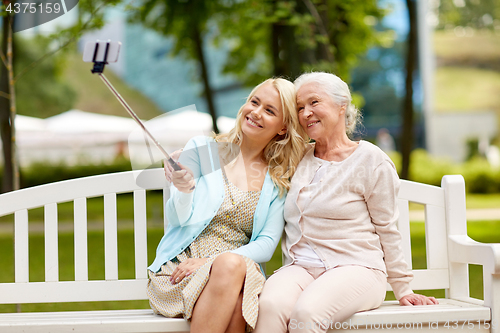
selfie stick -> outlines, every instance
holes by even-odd
[[[126,102],[107,79],[103,73],[104,68],[107,63],[107,58],[110,44],[107,42],[103,61],[96,61],[97,53],[98,53],[99,43],[96,43],[92,62],[94,63],[94,68],[90,71],[93,73],[97,73],[102,80],[115,96],[130,115],[137,123],[143,130],[165,157],[174,170],[178,171],[182,170],[178,164],[174,161],[161,145],[153,136],[147,129],[145,126]],[[190,189],[193,190],[194,186]]]

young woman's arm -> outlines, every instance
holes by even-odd
[[[195,190],[189,193],[185,193],[178,190],[175,186],[171,185],[170,190],[170,197],[166,204],[165,209],[167,220],[174,226],[179,226],[185,224],[188,220],[192,213],[194,193]],[[183,167],[191,172],[196,184],[198,182],[202,169],[200,155],[199,151],[200,147],[200,141],[203,138],[197,137],[188,141],[179,158],[179,161]]]

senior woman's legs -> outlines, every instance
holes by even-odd
[[[292,265],[281,269],[275,273],[267,280],[259,297],[259,315],[254,333],[287,333],[289,320],[294,306],[301,293],[314,279],[308,271],[302,267],[297,265]]]
[[[383,272],[360,266],[341,266],[327,271],[322,274],[303,291],[297,301],[290,317],[289,332],[313,332],[317,333],[326,332],[336,322],[341,322],[347,319],[356,312],[378,307],[384,301],[386,290],[386,278]]]

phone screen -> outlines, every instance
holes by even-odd
[[[83,56],[83,62],[94,62],[94,56],[97,45],[98,47],[97,54],[95,60],[97,62],[104,62],[105,52],[108,43],[109,43],[109,47],[106,61],[109,63],[116,62],[118,61],[119,52],[121,44],[121,42],[113,41],[98,41],[94,42],[87,42],[84,49]]]

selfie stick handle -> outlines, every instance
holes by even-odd
[[[147,129],[142,122],[126,102],[102,73],[99,73],[99,75],[102,80],[106,85],[113,93],[122,105],[127,111],[130,115],[137,123],[143,130],[161,152],[166,158],[168,162],[173,168],[176,171],[182,170],[179,166],[169,155],[157,140],[153,136]]]
[[[93,60],[94,64],[94,68],[90,71],[93,73],[97,73],[105,84],[111,91],[122,105],[153,142],[156,146],[166,158],[168,162],[176,172],[182,170],[178,164],[174,161],[161,145],[153,136],[147,129],[142,122],[131,108],[102,73],[104,69],[105,64],[107,64],[107,57],[109,48],[109,44],[108,42],[105,52],[104,61],[95,61],[96,59],[99,44],[96,44]],[[194,186],[190,189],[193,190]]]

